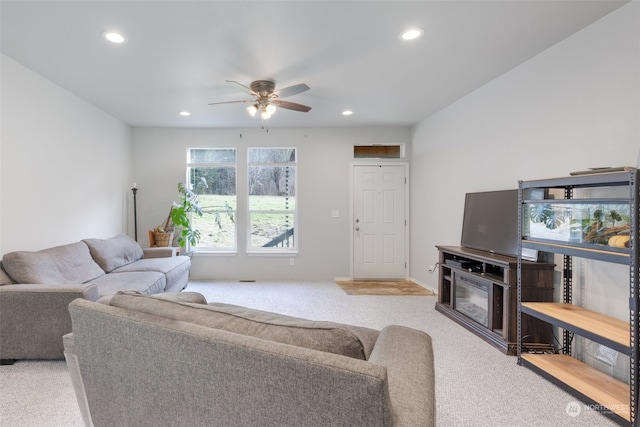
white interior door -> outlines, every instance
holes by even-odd
[[[355,165],[353,167],[353,185],[352,189],[353,213],[352,221],[353,245],[353,279],[406,279],[406,169],[405,165]]]

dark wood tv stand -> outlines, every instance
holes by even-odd
[[[517,258],[456,246],[437,246],[439,253],[439,272],[438,299],[435,306],[436,310],[463,326],[506,354],[513,355],[517,354]],[[522,299],[528,301],[553,301],[553,263],[522,261]],[[551,326],[529,316],[522,316],[523,346],[533,350],[547,351],[553,348],[553,332]]]

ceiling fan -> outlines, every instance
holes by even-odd
[[[268,120],[278,107],[295,111],[306,112],[310,111],[311,107],[296,103],[282,100],[283,98],[295,95],[310,89],[306,84],[301,83],[275,91],[275,82],[268,80],[257,80],[252,82],[249,87],[235,81],[227,80],[226,82],[231,84],[250,95],[254,96],[256,99],[209,103],[208,105],[213,105],[231,103],[253,103],[246,109],[252,117],[259,111],[262,120]]]

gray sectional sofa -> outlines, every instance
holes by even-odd
[[[187,285],[191,260],[186,256],[175,256],[175,248],[143,248],[135,241],[124,234],[107,239],[88,239],[35,252],[20,251],[5,254],[0,264],[0,360],[4,363],[10,363],[18,359],[60,359],[64,358],[62,337],[71,331],[71,321],[68,310],[68,304],[76,298],[107,303],[114,294],[123,290],[134,290],[149,294],[168,292],[179,292]]]
[[[114,296],[107,306],[78,298],[69,305],[74,331],[64,337],[65,355],[84,421],[87,426],[153,426],[164,425],[207,426],[333,426],[402,426],[435,426],[435,389],[432,339],[423,332],[400,326],[388,326],[381,331],[335,323],[311,321],[220,303],[207,303],[200,294],[188,292],[178,294],[148,295],[132,292],[121,292]]]

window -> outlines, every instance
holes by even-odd
[[[404,148],[402,144],[375,144],[371,145],[354,145],[354,158],[358,159],[361,158],[376,158],[399,159],[404,157]]]
[[[194,250],[199,251],[233,251],[237,250],[236,228],[235,223],[237,205],[236,190],[236,150],[232,148],[209,148],[205,149],[189,149],[187,163],[187,185],[198,195],[198,200],[203,212],[203,216],[192,215],[193,228],[200,230],[200,240]],[[206,182],[206,187],[202,182]]]
[[[297,222],[296,183],[296,148],[248,148],[248,198],[249,216],[248,251],[273,252],[288,252],[297,251],[296,226]]]

